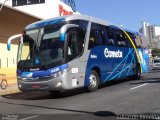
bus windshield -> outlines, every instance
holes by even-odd
[[[50,27],[31,30],[26,31],[23,37],[23,45],[20,45],[19,49],[19,53],[20,53],[18,57],[19,57],[20,61],[18,62],[18,66],[27,68],[42,67],[53,67],[61,64],[63,60],[64,57],[63,53],[64,43],[59,40],[59,32],[62,25],[57,25]]]

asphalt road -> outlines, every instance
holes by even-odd
[[[0,98],[0,115],[1,113],[0,119],[5,120],[5,118],[15,118],[15,120],[52,120],[56,119],[60,120],[63,119],[68,120],[66,119],[72,120],[79,119],[77,120],[88,119],[93,119],[91,120],[100,119],[121,119],[126,115],[149,115],[147,116],[142,116],[145,118],[150,117],[147,119],[152,119],[155,117],[159,120],[158,112],[160,115],[160,71],[151,71],[150,73],[144,74],[141,80],[125,80],[125,81],[109,83],[96,91],[91,93],[87,92],[82,89],[77,90],[73,91],[69,91],[59,96],[54,96],[47,92],[33,92],[19,93],[2,96]],[[136,116],[131,116],[134,117]]]

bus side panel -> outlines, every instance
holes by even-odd
[[[85,81],[84,85],[85,83],[85,86],[88,86],[89,84],[89,76],[91,72],[93,69],[97,69],[98,68],[100,72],[100,75],[99,76],[103,77],[103,76],[107,75],[105,74],[111,72],[111,70],[112,70],[114,66],[113,65],[113,61],[110,61],[106,60],[105,56],[104,55],[104,46],[102,49],[102,46],[98,46],[96,47],[95,47],[91,49],[87,63],[86,70]],[[109,62],[108,63],[108,64],[105,63]]]
[[[85,75],[86,71],[86,67],[89,54],[89,51],[86,51],[85,54],[84,54],[80,57],[77,58],[73,60],[68,63],[69,65],[69,71],[68,78],[65,83],[65,88],[68,89],[72,89],[77,88],[84,87]]]
[[[142,73],[145,73],[149,71],[149,57],[147,49],[137,49],[140,59],[141,63]]]
[[[90,52],[90,54],[89,56],[86,70],[85,85],[86,87],[89,83],[89,76],[91,72],[91,70],[95,68],[99,68],[100,71],[101,83],[112,80],[125,78],[132,75],[135,75],[135,72],[137,60],[135,52],[133,48],[120,47],[106,46],[96,46],[98,47],[94,47]]]

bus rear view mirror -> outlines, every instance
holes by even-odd
[[[61,41],[65,41],[65,39],[66,33],[69,28],[78,28],[80,26],[78,25],[72,24],[68,24],[63,26],[62,27],[60,30],[60,39]]]
[[[11,48],[11,41],[17,38],[21,37],[20,41],[23,42],[23,39],[22,34],[16,34],[18,35],[14,35],[9,38],[7,44],[7,48],[9,52]]]

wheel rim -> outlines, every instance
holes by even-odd
[[[1,87],[2,89],[6,89],[7,85],[7,82],[6,81],[2,81],[1,83]]]
[[[95,88],[97,84],[97,79],[95,75],[93,74],[91,74],[89,78],[90,80],[90,86],[93,88]]]

